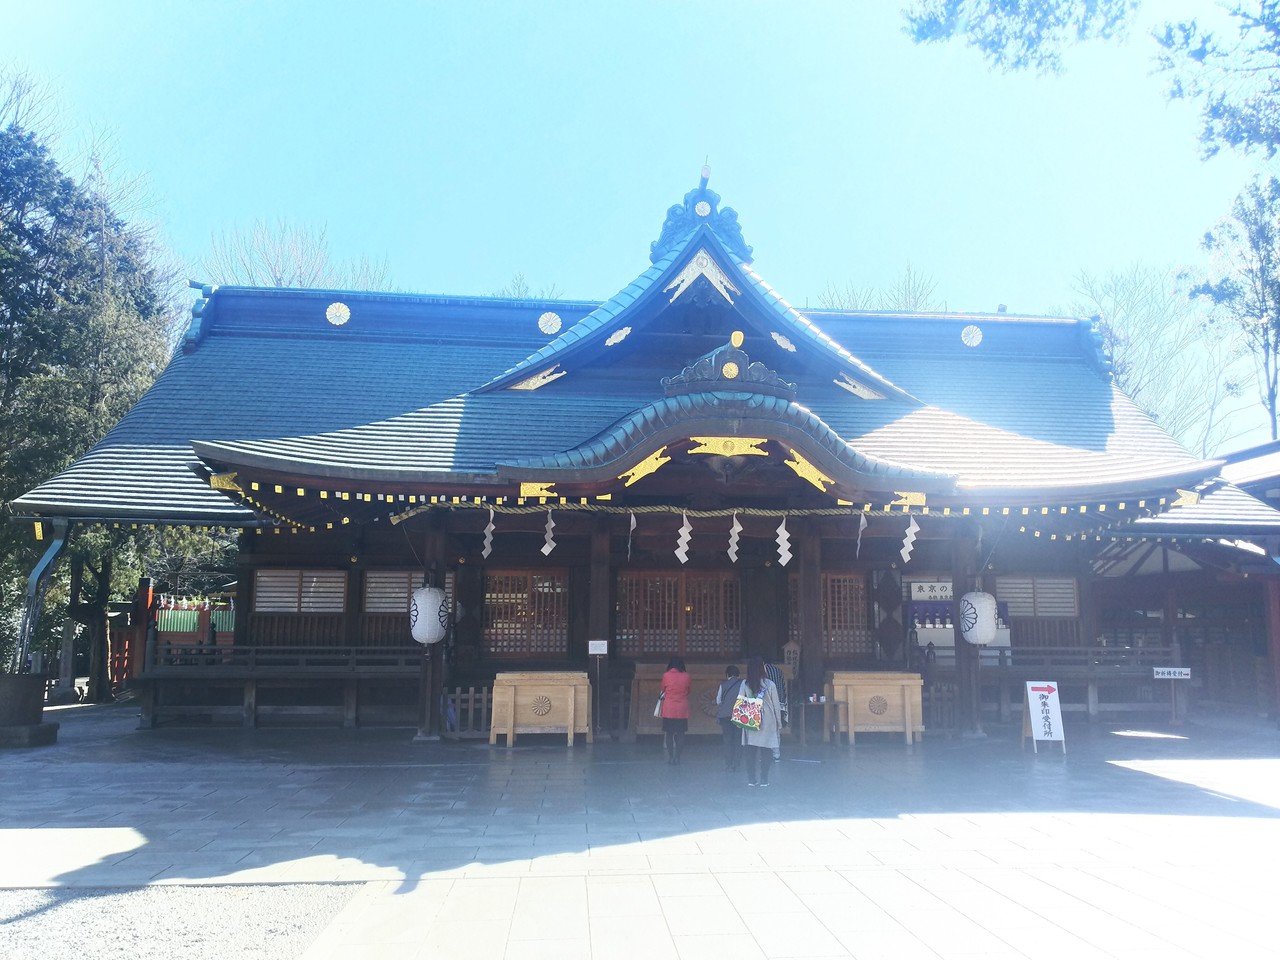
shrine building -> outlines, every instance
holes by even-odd
[[[669,209],[639,273],[606,302],[203,286],[178,351],[157,382],[113,430],[77,462],[9,505],[53,557],[83,525],[220,527],[239,530],[238,586],[221,631],[178,631],[150,601],[117,638],[147,722],[414,724],[445,735],[486,735],[497,673],[587,673],[599,732],[641,734],[653,728],[649,687],[673,655],[687,660],[704,702],[726,666],[754,653],[787,661],[793,705],[821,695],[837,670],[920,675],[925,732],[970,729],[1015,711],[1026,679],[1058,680],[1065,709],[1092,717],[1167,710],[1168,685],[1152,679],[1153,666],[1190,665],[1197,698],[1225,709],[1273,711],[1280,649],[1280,512],[1223,479],[1220,467],[1185,450],[1117,388],[1094,321],[997,313],[899,313],[795,308],[761,276],[734,211],[721,205],[704,169],[700,183]],[[410,636],[411,595],[429,582],[447,590],[446,639],[423,650]],[[958,597],[979,588],[997,598],[998,640],[980,648],[959,639]],[[591,642],[607,641],[607,656],[591,661]]]

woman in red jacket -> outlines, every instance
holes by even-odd
[[[689,712],[689,697],[692,681],[681,658],[673,657],[669,662],[667,671],[663,674],[661,682],[661,714],[665,748],[669,764],[678,765],[688,724]]]

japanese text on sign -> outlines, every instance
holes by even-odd
[[[931,600],[948,601],[953,599],[952,584],[948,582],[928,582],[914,581],[909,584],[911,600]]]
[[[1036,741],[1063,741],[1061,709],[1057,686],[1053,682],[1043,681],[1027,681],[1026,693],[1030,724],[1030,734]]]
[[[1191,667],[1171,667],[1153,667],[1154,679],[1185,680],[1191,679]]]

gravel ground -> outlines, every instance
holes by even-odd
[[[67,888],[0,890],[0,956],[5,960],[103,960],[119,958],[182,960],[234,960],[269,957],[282,960],[299,956],[362,885],[358,884],[291,884],[286,885],[182,887],[165,885],[136,888]]]

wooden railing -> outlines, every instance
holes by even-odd
[[[447,736],[462,739],[487,739],[491,723],[492,691],[491,687],[472,687],[464,688],[458,687],[446,691],[446,714],[445,723]]]
[[[415,674],[421,668],[422,653],[419,647],[262,646],[204,645],[157,643],[144,672],[148,677],[183,675],[206,677],[219,675],[236,677],[269,674],[277,676],[321,675]]]
[[[375,646],[406,646],[412,648],[414,644],[410,630],[408,613],[365,613],[361,615],[361,639],[363,644]]]
[[[1013,617],[1009,623],[1013,644],[1020,649],[1035,648],[1051,649],[1078,646],[1080,642],[1080,622],[1078,618]]]
[[[1150,678],[1152,667],[1176,664],[1174,647],[1166,646],[1138,647],[1091,647],[1069,646],[1065,647],[1000,648],[986,647],[979,649],[979,661],[982,669],[998,669],[1018,673],[1046,669],[1065,670],[1074,675],[1132,675],[1143,674]],[[936,652],[936,665],[945,668],[954,667],[954,648],[938,648]]]
[[[248,636],[255,645],[271,647],[292,646],[340,646],[344,640],[345,615],[341,613],[267,613],[256,612],[248,614]]]

